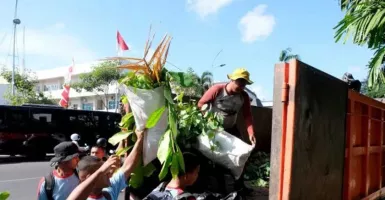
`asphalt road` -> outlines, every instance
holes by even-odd
[[[9,191],[11,195],[9,199],[12,200],[27,200],[36,199],[37,190],[37,186],[40,179],[44,176],[52,169],[48,160],[44,161],[35,162],[27,161],[22,157],[15,157],[11,158],[7,156],[0,156],[0,191]],[[123,200],[124,198],[120,196],[119,200]]]

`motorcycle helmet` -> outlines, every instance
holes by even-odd
[[[107,145],[107,140],[104,138],[100,138],[96,141],[96,145],[99,147],[105,148]]]
[[[70,137],[72,141],[79,141],[80,140],[80,136],[76,133],[75,133],[70,136]]]

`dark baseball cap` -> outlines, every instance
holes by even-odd
[[[58,163],[68,161],[74,158],[79,156],[79,150],[77,145],[72,142],[61,142],[61,143],[55,146],[54,149],[55,156],[51,159],[51,163]]]

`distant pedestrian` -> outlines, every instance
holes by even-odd
[[[79,151],[77,146],[72,142],[63,142],[54,147],[55,158],[54,156],[51,160],[51,164],[55,169],[46,176],[41,179],[38,186],[38,200],[65,200],[76,187],[79,183],[79,178],[76,169],[77,165],[79,161]]]
[[[89,147],[87,146],[83,147],[79,147],[81,146],[77,143],[80,141],[80,135],[79,135],[76,133],[75,133],[70,136],[70,137],[73,143],[76,144],[76,145],[78,148],[80,152],[85,152],[89,150]]]
[[[93,146],[91,149],[91,156],[94,156],[104,161],[108,160],[107,159],[107,157],[105,151],[102,147],[97,146]]]

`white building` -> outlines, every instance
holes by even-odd
[[[88,92],[84,91],[80,92],[80,93],[73,89],[70,90],[70,97],[69,108],[73,109],[92,110],[104,111],[115,112],[119,110],[116,105],[116,101],[115,98],[118,91],[117,85],[113,85],[109,86],[108,97],[108,102],[105,103],[105,93]],[[65,66],[67,67],[54,68],[46,70],[37,71],[36,74],[39,82],[36,86],[36,90],[42,92],[49,98],[59,101],[61,98],[61,94],[63,90],[64,78],[68,72],[69,66]],[[92,63],[80,64],[76,64],[73,68],[72,77],[71,82],[75,82],[79,80],[79,74],[91,72],[93,66],[99,62],[94,62]],[[120,95],[117,95],[118,101],[119,102]]]
[[[6,91],[9,87],[9,83],[5,80],[3,79],[5,78],[0,77],[0,105],[4,105],[8,103],[7,102],[4,98],[4,93],[5,95]]]

